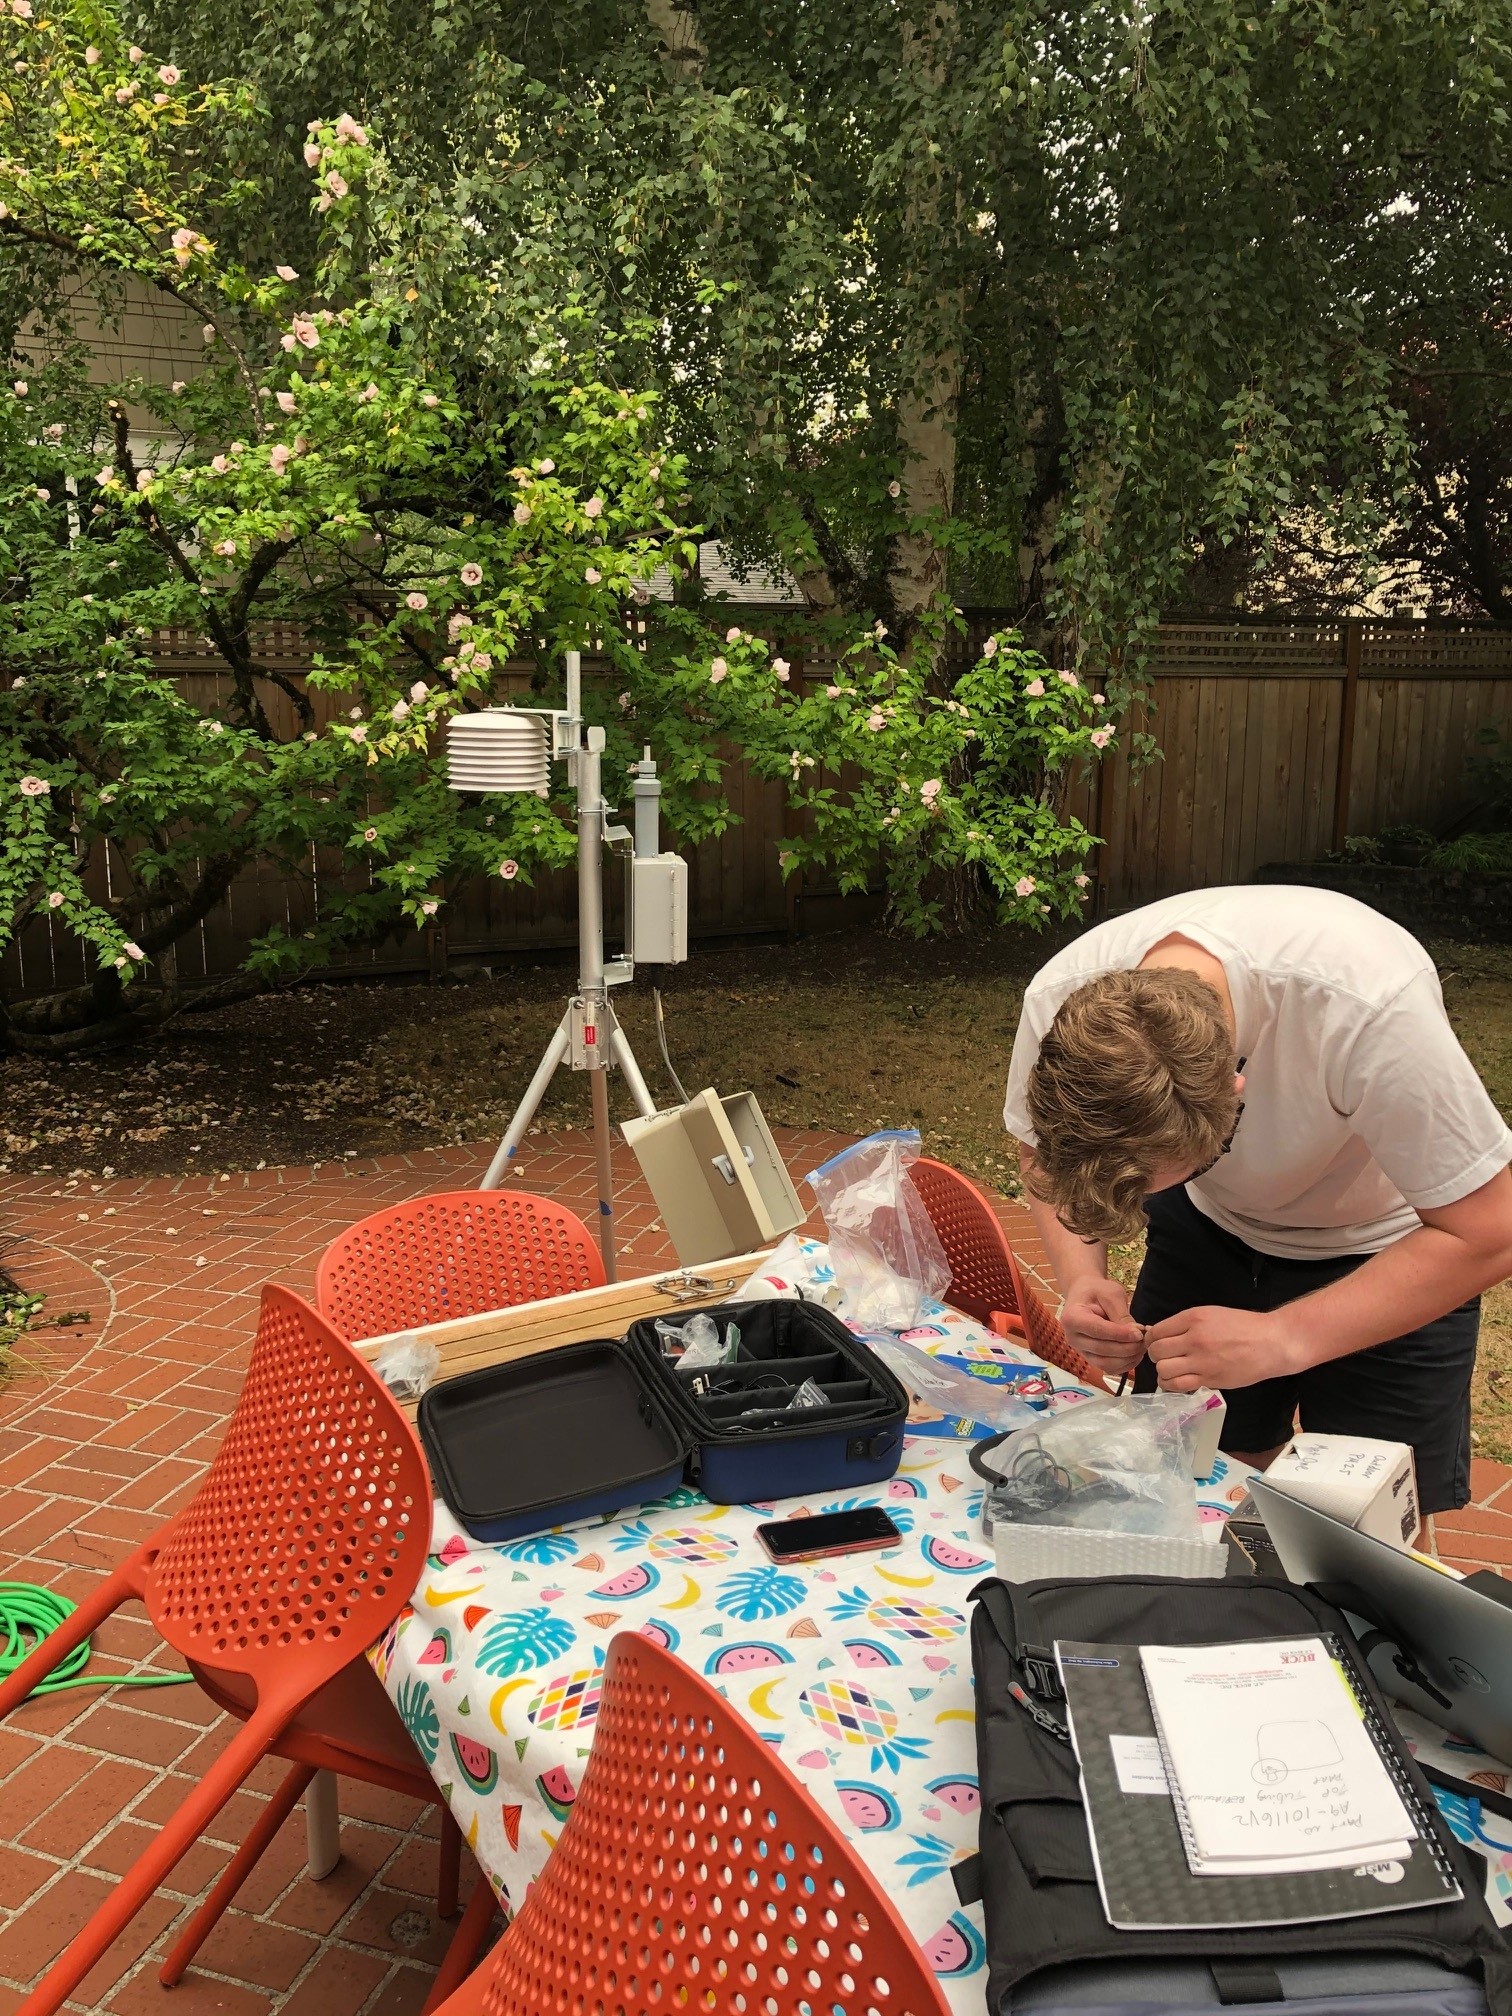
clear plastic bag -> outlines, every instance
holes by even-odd
[[[397,1400],[417,1400],[425,1394],[440,1372],[440,1357],[436,1345],[407,1333],[388,1343],[373,1361],[374,1369]]]
[[[925,1407],[944,1415],[973,1420],[1007,1433],[1043,1422],[1043,1413],[1015,1395],[1011,1383],[975,1377],[936,1360],[918,1346],[887,1334],[869,1334],[862,1340],[888,1366]]]
[[[1081,1406],[1037,1422],[974,1454],[974,1465],[992,1481],[984,1499],[983,1526],[989,1533],[997,1522],[1068,1527],[1192,1539],[1203,1532],[1192,1469],[1197,1438],[1209,1396],[1157,1393],[1129,1396],[1107,1405]]]
[[[920,1138],[916,1130],[888,1130],[874,1134],[830,1159],[806,1179],[814,1189],[827,1228],[829,1259],[845,1295],[844,1315],[866,1329],[904,1330],[917,1325],[927,1303],[938,1300],[952,1278],[943,1247],[906,1169],[919,1153]]]
[[[809,1377],[796,1390],[787,1405],[787,1411],[821,1408],[829,1404],[828,1398],[823,1389],[815,1380]]]
[[[731,1362],[737,1357],[741,1332],[733,1322],[729,1323],[722,1340],[715,1322],[705,1313],[700,1312],[679,1322],[658,1318],[655,1327],[664,1355],[671,1359],[679,1372],[712,1368]]]

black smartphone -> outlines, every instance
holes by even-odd
[[[755,1529],[757,1538],[773,1562],[786,1564],[857,1552],[885,1549],[901,1542],[902,1535],[891,1517],[878,1507],[863,1508],[762,1524]]]

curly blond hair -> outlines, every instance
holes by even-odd
[[[1221,1154],[1238,1121],[1234,1042],[1220,998],[1212,985],[1187,969],[1158,967],[1106,973],[1076,989],[1062,1005],[1043,1041],[1027,1082],[1027,1110],[1038,1142],[1024,1182],[1035,1197],[1051,1205],[1067,1228],[1086,1240],[1115,1241],[1137,1233],[1152,1175],[1164,1169],[1204,1170]]]

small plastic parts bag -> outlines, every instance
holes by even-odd
[[[908,1164],[917,1158],[921,1140],[916,1130],[887,1130],[872,1135],[830,1159],[806,1179],[815,1191],[827,1229],[830,1264],[845,1294],[844,1315],[862,1328],[904,1330],[917,1325],[927,1303],[938,1300],[950,1282],[951,1269],[923,1202],[907,1174]]]
[[[412,1334],[405,1334],[388,1343],[373,1361],[374,1369],[397,1400],[417,1400],[431,1387],[440,1372],[440,1355],[434,1343],[420,1340]]]
[[[787,1405],[787,1411],[825,1407],[829,1404],[828,1398],[823,1389],[815,1380],[809,1377],[796,1390]]]
[[[656,1330],[665,1355],[671,1358],[679,1372],[705,1369],[732,1362],[738,1354],[740,1332],[733,1322],[728,1324],[722,1340],[714,1319],[701,1312],[676,1323],[663,1319],[657,1319]]]
[[[918,1346],[887,1334],[869,1334],[862,1340],[888,1366],[925,1407],[943,1415],[974,1420],[1006,1433],[1043,1422],[1043,1413],[1015,1394],[1011,1383],[975,1377],[936,1360]]]
[[[1071,1527],[1189,1539],[1202,1535],[1192,1466],[1197,1437],[1209,1396],[1158,1393],[1128,1396],[1113,1403],[1081,1406],[1044,1419],[974,1453],[974,1467],[992,1479],[984,1500],[983,1525],[988,1533],[998,1521],[1024,1525]]]

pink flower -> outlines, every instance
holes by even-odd
[[[145,51],[139,46],[133,44],[128,51],[129,60],[134,64],[140,63],[144,58]]]
[[[1079,685],[1078,676],[1071,670],[1061,670],[1057,676],[1061,683],[1073,688]]]
[[[513,519],[516,525],[523,526],[530,521],[533,514],[530,506],[522,500],[513,509]]]
[[[365,842],[370,843],[376,841],[378,834],[376,827],[370,826],[364,830],[363,838]]]
[[[214,551],[219,555],[228,557],[236,555],[237,547],[234,539],[228,538],[215,544]]]
[[[439,905],[437,899],[429,899],[421,903],[422,914],[426,916],[434,916],[437,912]]]
[[[34,493],[37,500],[45,504],[50,501],[51,493],[49,489],[39,486]]]
[[[303,316],[295,316],[291,323],[291,332],[298,342],[308,349],[318,347],[320,340],[319,328],[312,318]]]
[[[556,467],[554,460],[549,457],[541,459],[536,465],[538,473],[545,475],[553,473]]]
[[[597,568],[590,566],[585,569],[584,579],[590,585],[598,585],[602,580],[601,572]]]
[[[733,626],[726,632],[726,640],[727,644],[732,644],[740,640],[742,633],[738,626]]]
[[[1096,692],[1092,696],[1094,704],[1101,706],[1106,704],[1106,695],[1100,692]]]
[[[288,415],[294,414],[297,408],[297,401],[294,393],[287,390],[281,390],[276,395],[276,401],[281,411]]]
[[[61,442],[65,430],[62,423],[53,423],[44,429],[45,438],[53,442]]]
[[[18,781],[21,795],[34,798],[49,794],[51,788],[50,783],[36,775],[25,775]]]
[[[873,627],[873,633],[879,643],[885,639],[889,633],[887,626],[879,620]]]
[[[121,104],[129,103],[134,96],[137,88],[131,84],[127,84],[116,89],[114,94],[116,101]]]
[[[868,716],[864,725],[870,732],[877,733],[882,731],[886,724],[885,717],[880,709],[874,708]]]
[[[291,333],[286,333],[281,336],[280,341],[281,348],[286,351],[292,351],[295,346],[295,338]]]
[[[842,689],[837,685],[832,684],[825,687],[826,696],[832,700],[837,699],[841,696]]]
[[[420,404],[427,409],[436,407],[439,403],[438,395],[431,392],[427,392],[421,395]]]
[[[460,579],[463,585],[469,587],[475,587],[481,584],[483,577],[481,566],[473,562],[465,563],[460,572]]]
[[[1037,677],[1028,682],[1025,690],[1029,697],[1042,697],[1046,689],[1042,678]]]
[[[275,444],[270,448],[269,455],[270,466],[273,474],[282,477],[286,472],[293,452],[287,445]]]
[[[17,397],[24,398],[28,395],[29,386],[26,380],[17,379],[13,384],[13,391]]]
[[[338,139],[350,141],[356,144],[366,144],[367,137],[364,129],[347,113],[343,112],[338,118],[335,125],[335,132]]]
[[[1105,749],[1113,739],[1113,733],[1111,729],[1104,728],[1094,731],[1089,738],[1092,746],[1100,750]]]
[[[365,725],[359,723],[350,730],[350,739],[356,743],[364,743],[367,737],[367,729]]]
[[[221,452],[211,458],[210,468],[216,473],[222,475],[228,472],[230,465],[227,456]]]
[[[727,677],[728,669],[727,663],[723,657],[717,657],[712,660],[710,672],[710,683],[720,683]]]
[[[458,657],[464,662],[470,659],[476,652],[476,645],[470,640],[466,640],[459,646]]]
[[[417,590],[409,592],[405,598],[407,607],[413,611],[418,612],[423,611],[428,605],[428,597],[422,592]]]
[[[286,264],[282,264],[275,267],[275,272],[278,278],[286,283],[293,283],[299,276],[297,270]]]
[[[86,64],[92,67],[101,61],[101,52],[95,45],[89,45],[85,51],[85,58]]]
[[[427,683],[422,680],[416,680],[409,689],[411,701],[416,704],[423,702],[428,697],[429,689]]]
[[[1074,878],[1075,886],[1080,889],[1085,890],[1089,885],[1090,879],[1085,873],[1081,873]]]
[[[378,395],[378,389],[375,383],[370,382],[357,396],[358,403],[368,403],[376,399]]]
[[[125,941],[123,949],[128,957],[135,961],[140,961],[144,959],[145,955],[141,947],[132,941]]]
[[[491,669],[493,661],[491,655],[480,652],[475,654],[472,660],[472,669],[477,672],[485,673]]]
[[[106,466],[97,472],[96,480],[100,487],[105,488],[111,487],[115,483],[116,472],[112,467]]]
[[[919,796],[922,803],[927,807],[932,807],[942,788],[942,780],[935,778],[924,781],[919,788]]]
[[[322,151],[319,145],[313,142],[307,142],[303,148],[303,157],[307,166],[313,169],[319,165],[322,157]]]
[[[997,654],[998,644],[995,637],[989,637],[985,642],[982,648],[982,654],[984,658],[990,658]]]
[[[1033,894],[1037,886],[1035,879],[1028,876],[1022,876],[1015,885],[1014,893],[1021,898],[1027,897]]]
[[[157,74],[161,82],[166,86],[172,87],[181,80],[181,72],[177,67],[171,64],[164,64],[158,68]]]
[[[895,480],[888,484],[888,495],[895,500],[901,496],[901,484]]]
[[[499,874],[504,880],[513,880],[519,872],[519,864],[514,859],[506,858],[500,863]]]
[[[787,683],[790,678],[790,666],[787,660],[777,656],[772,663],[772,671],[780,683]]]
[[[629,691],[622,691],[618,696],[618,704],[621,711],[626,713],[630,709],[633,697]]]
[[[344,177],[337,171],[333,169],[325,177],[326,184],[332,196],[337,200],[341,200],[349,191],[349,185]]]
[[[591,520],[596,519],[601,516],[604,508],[603,500],[595,496],[589,498],[584,505],[584,515]]]
[[[51,891],[48,896],[47,900],[49,908],[55,909],[61,906],[65,899],[62,891]]]

